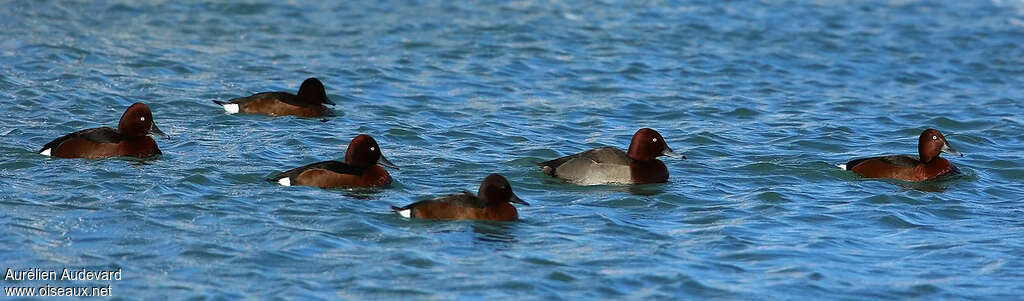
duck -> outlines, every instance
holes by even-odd
[[[483,179],[476,195],[468,191],[417,202],[401,207],[391,206],[392,210],[404,218],[419,219],[466,220],[511,221],[518,220],[519,216],[516,208],[511,203],[529,206],[529,203],[521,199],[514,193],[508,180],[502,175],[493,173]]]
[[[212,100],[215,104],[220,105],[228,114],[243,113],[276,116],[322,117],[331,115],[329,108],[324,104],[335,105],[327,96],[324,86],[320,80],[314,77],[310,77],[303,81],[297,94],[282,91],[276,92],[264,92],[245,97],[236,98],[226,101]]]
[[[42,155],[63,158],[104,158],[124,156],[128,157],[145,158],[163,154],[154,140],[148,135],[153,134],[168,137],[155,124],[151,110],[147,105],[141,102],[136,102],[127,108],[120,118],[117,129],[106,127],[100,127],[81,130],[59,137],[44,145],[37,153]]]
[[[949,143],[942,133],[936,129],[928,128],[919,135],[918,151],[920,155],[916,158],[908,155],[897,155],[881,156],[855,159],[843,164],[836,165],[841,169],[851,171],[865,178],[887,178],[913,182],[925,181],[946,175],[960,174],[960,170],[948,160],[939,156],[940,153],[946,153],[955,156],[963,157],[963,154],[955,150]]]
[[[359,134],[350,141],[345,156],[345,162],[333,161],[325,161],[310,164],[284,171],[266,180],[285,186],[313,186],[322,188],[357,187],[376,187],[389,185],[392,181],[392,177],[382,166],[396,169],[400,169],[384,157],[378,144],[371,136],[364,134]]]
[[[548,161],[537,163],[543,173],[579,185],[618,184],[642,184],[667,182],[669,173],[665,164],[656,158],[666,156],[681,159],[686,159],[684,155],[676,153],[669,147],[660,133],[650,128],[641,128],[634,133],[627,152],[615,147],[602,147]]]

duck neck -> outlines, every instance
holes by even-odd
[[[126,137],[118,146],[118,151],[120,155],[138,157],[147,157],[152,155],[161,154],[161,153],[154,139],[148,136],[140,136],[136,137]]]
[[[488,206],[490,210],[489,215],[487,219],[494,220],[514,220],[518,219],[518,214],[517,210],[513,205],[508,202],[498,202],[500,203]]]
[[[385,169],[378,165],[375,164],[362,169],[362,176],[361,181],[363,186],[381,186],[390,184],[393,181],[389,174]]]
[[[922,161],[920,168],[924,169],[924,174],[928,176],[929,178],[942,175],[949,173],[954,170],[955,167],[949,161],[944,158],[937,157],[928,162]]]
[[[919,143],[919,158],[922,163],[928,163],[932,161],[938,157],[938,152],[934,151],[928,147],[928,145],[924,143]]]
[[[630,163],[630,171],[632,182],[636,184],[656,183],[667,182],[669,175],[666,165],[661,161],[657,159],[650,159],[652,160],[643,161],[635,160]]]

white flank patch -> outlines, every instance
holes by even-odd
[[[40,152],[41,155],[47,156],[51,156],[51,150],[52,149],[48,148]]]
[[[224,108],[228,114],[234,114],[239,112],[239,105],[237,104],[224,104],[223,106]]]
[[[400,215],[401,216],[405,218],[411,218],[411,209],[407,209],[403,210],[397,211]]]
[[[843,170],[846,170],[847,165],[845,164],[837,164],[836,166]]]
[[[291,186],[290,178],[289,177],[285,177],[278,180],[278,183],[283,186]]]

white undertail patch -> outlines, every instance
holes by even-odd
[[[847,165],[845,164],[837,164],[836,166],[841,169],[843,170],[847,170]]]
[[[239,112],[239,106],[238,104],[234,104],[228,103],[230,104],[224,104],[223,106],[225,110],[228,114],[235,114]]]
[[[282,178],[277,181],[280,185],[285,186],[291,186],[291,182],[289,177],[286,177]]]
[[[397,211],[399,215],[405,218],[411,218],[411,209],[403,209],[405,210],[401,210]]]
[[[47,156],[51,156],[51,148],[47,148],[40,152],[41,155]]]

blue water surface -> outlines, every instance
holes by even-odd
[[[448,1],[363,2],[267,1],[0,1],[0,269],[123,269],[123,279],[109,282],[116,300],[283,298],[310,299],[740,299],[1015,299],[1024,291],[1024,11],[1023,1],[525,1],[488,3]],[[656,128],[688,160],[664,159],[672,175],[668,183],[638,186],[573,186],[541,174],[534,163],[600,146],[626,147],[632,134],[640,127]],[[136,100],[148,103],[169,139],[157,139],[164,155],[151,161],[52,159],[35,153],[45,142],[85,127],[114,126],[124,109]],[[390,160],[400,166],[391,189],[353,190],[276,186],[263,178],[306,163],[342,158],[349,139],[360,133],[372,134]],[[518,223],[410,221],[395,215],[387,207],[475,188],[488,173],[503,173],[530,207],[521,207]],[[964,174],[923,184],[863,179],[833,166],[857,157],[916,152],[917,135],[928,127],[939,129],[966,157],[949,158]],[[323,80],[338,116],[327,120],[226,114],[211,102],[264,91],[293,90],[311,75]],[[80,285],[81,281],[7,281],[2,286]]]

